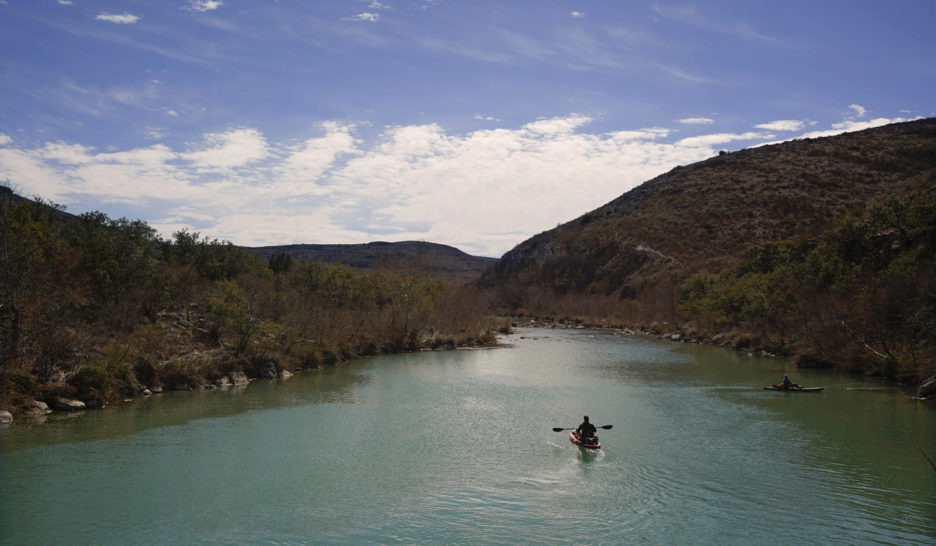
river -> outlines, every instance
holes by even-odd
[[[794,370],[788,360],[747,356],[714,348],[583,330],[520,329],[503,340],[509,348],[421,353],[366,358],[347,365],[223,391],[168,393],[37,425],[15,424],[0,431],[0,544],[393,544],[603,543],[608,544],[936,544],[936,473],[923,453],[936,460],[936,407],[910,399],[888,383],[818,371]],[[586,413],[596,425],[613,424],[612,430],[599,430],[602,450],[583,451],[551,427],[575,427]],[[771,392],[761,389],[786,374],[800,384],[826,386],[818,393]]]

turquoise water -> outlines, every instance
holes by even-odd
[[[819,372],[795,371],[785,360],[749,357],[715,349],[578,330],[521,330],[505,339],[510,349],[422,353],[371,358],[336,368],[222,392],[168,393],[119,407],[30,426],[18,424],[0,431],[0,544],[161,544],[456,543],[789,544],[936,543],[936,474],[920,450],[936,460],[936,408],[909,399],[889,384]],[[584,451],[550,428],[576,426],[584,413],[614,429],[600,432],[602,450]],[[787,372],[800,384],[827,386],[822,393],[786,393],[761,390]]]

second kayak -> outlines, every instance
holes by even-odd
[[[825,387],[793,387],[785,388],[778,386],[774,385],[772,386],[762,387],[766,390],[790,391],[797,392],[815,392],[822,391]]]

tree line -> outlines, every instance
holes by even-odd
[[[326,365],[358,355],[491,343],[502,324],[487,315],[485,306],[469,287],[459,287],[417,272],[360,271],[344,265],[297,261],[283,254],[270,259],[184,229],[164,239],[142,220],[113,219],[98,211],[72,216],[53,203],[18,199],[8,190],[0,196],[0,409],[16,411],[32,400],[69,396],[97,405],[139,394],[147,389],[205,387],[236,371],[249,377]]]

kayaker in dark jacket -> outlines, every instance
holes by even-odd
[[[794,383],[789,379],[787,375],[785,375],[782,382],[779,387],[783,389],[798,388],[802,388],[798,384]]]
[[[593,437],[596,431],[596,427],[589,422],[589,416],[584,416],[584,421],[578,427],[576,431],[580,439],[584,439]]]

